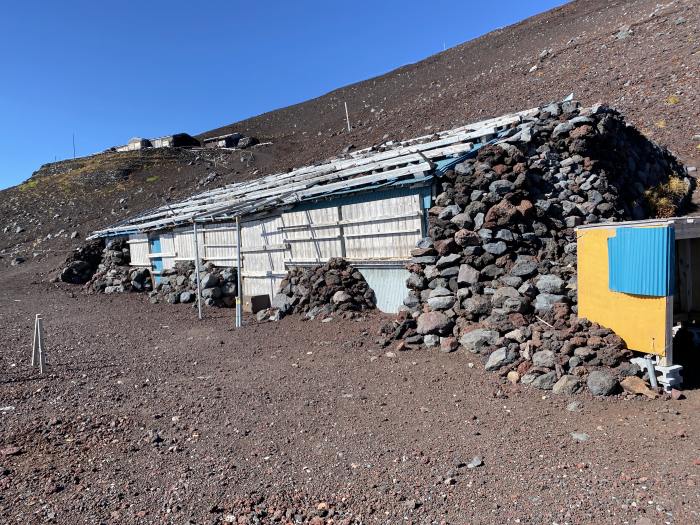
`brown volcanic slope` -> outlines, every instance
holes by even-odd
[[[572,92],[585,104],[603,101],[623,111],[630,121],[653,139],[669,147],[688,165],[697,165],[700,158],[700,103],[698,95],[700,75],[700,0],[579,0],[378,77],[340,89],[321,97],[201,134],[209,136],[236,130],[274,143],[247,153],[220,154],[207,157],[191,152],[110,153],[57,166],[46,166],[34,174],[29,183],[0,192],[0,254],[29,256],[68,248],[66,237],[46,240],[46,235],[77,230],[82,234],[169,199],[178,199],[202,188],[197,182],[214,171],[220,175],[207,188],[322,160],[339,153],[349,143],[361,148],[389,138],[406,138],[558,100]],[[343,102],[347,100],[354,129],[349,133],[345,129]],[[15,234],[18,225],[26,231]]]

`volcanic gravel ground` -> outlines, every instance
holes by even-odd
[[[199,322],[192,306],[151,305],[140,296],[83,296],[77,287],[47,283],[35,264],[0,272],[0,523],[212,523],[225,522],[398,523],[685,523],[700,523],[700,419],[700,391],[689,391],[682,401],[573,398],[583,406],[579,411],[566,410],[571,400],[503,383],[474,356],[423,351],[393,352],[375,345],[377,329],[386,318],[376,313],[361,319],[303,322],[296,315],[274,323],[233,328],[233,310],[205,309],[206,320]],[[43,378],[29,367],[33,316],[44,313],[49,367]],[[467,468],[475,455],[483,458],[483,466]]]

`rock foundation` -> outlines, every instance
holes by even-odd
[[[108,294],[130,292],[148,292],[152,290],[152,284],[149,270],[144,268],[135,268],[130,266],[130,252],[127,239],[116,239],[108,242],[102,254],[102,258],[96,272],[86,285],[87,290],[94,293],[103,293]]]

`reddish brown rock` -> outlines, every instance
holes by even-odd
[[[436,250],[439,255],[447,255],[455,252],[458,250],[458,246],[456,242],[452,239],[446,239],[444,240],[435,241],[434,245]]]
[[[455,242],[460,246],[464,247],[469,246],[477,246],[481,244],[481,239],[477,233],[473,231],[465,229],[461,229],[455,233],[454,238]]]
[[[485,219],[484,226],[505,226],[511,224],[519,213],[516,207],[507,200],[502,200],[501,202],[491,207],[486,214]]]

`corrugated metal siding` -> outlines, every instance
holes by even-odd
[[[616,230],[616,235],[608,240],[609,288],[614,291],[646,296],[665,297],[673,294],[675,259],[675,240],[673,227],[651,228],[645,228],[623,227]]]
[[[645,353],[665,355],[666,349],[671,342],[671,337],[667,329],[667,320],[670,321],[669,309],[672,305],[672,298],[647,296],[616,292],[609,288],[609,255],[608,240],[615,235],[615,225],[610,225],[605,228],[595,228],[579,230],[577,243],[578,293],[578,315],[615,331],[626,343],[628,348]]]
[[[149,251],[148,236],[145,234],[131,234],[128,241],[130,250],[131,261],[131,265],[136,266],[150,266],[150,261],[148,257]]]
[[[401,268],[392,269],[380,268],[360,268],[359,270],[363,275],[370,286],[374,290],[377,302],[377,307],[380,311],[388,313],[397,313],[408,293],[406,285],[406,280],[409,276],[409,272]]]

